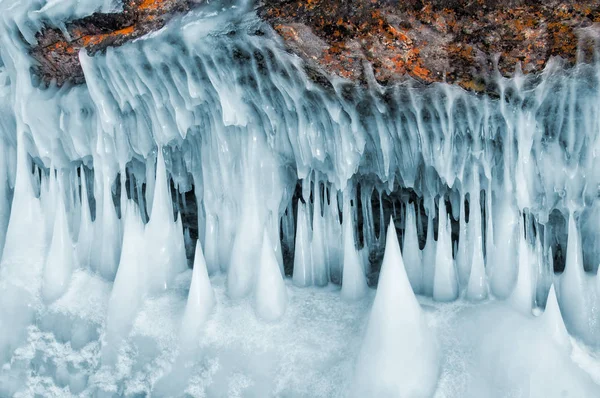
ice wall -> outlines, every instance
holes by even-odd
[[[472,300],[514,297],[520,310],[543,305],[554,276],[552,263],[557,248],[566,254],[565,274],[556,290],[568,329],[589,344],[600,344],[597,283],[592,276],[600,263],[598,186],[600,182],[600,67],[587,63],[565,71],[558,60],[551,61],[541,76],[493,77],[495,92],[477,95],[443,83],[424,87],[412,82],[382,88],[373,81],[361,88],[341,79],[316,79],[300,59],[286,52],[279,38],[255,16],[249,4],[207,4],[143,38],[94,56],[79,54],[87,84],[83,86],[46,87],[31,75],[27,49],[42,23],[60,26],[61,21],[116,6],[105,2],[25,2],[1,0],[0,13],[0,285],[8,298],[0,304],[0,324],[13,323],[15,333],[0,333],[0,363],[25,338],[24,329],[46,305],[40,293],[50,302],[63,294],[75,264],[121,286],[121,274],[141,273],[128,311],[135,311],[140,297],[155,297],[176,285],[176,277],[187,268],[184,252],[194,245],[186,212],[186,193],[193,193],[197,231],[209,274],[226,273],[228,295],[236,300],[255,295],[258,312],[270,319],[284,315],[285,289],[278,283],[278,307],[264,309],[265,286],[255,291],[257,276],[267,272],[257,264],[268,256],[271,278],[276,265],[300,286],[341,284],[345,297],[357,300],[366,294],[365,278],[375,286],[385,244],[384,221],[391,216],[404,241],[403,251],[409,280],[416,292],[449,302],[462,295]],[[141,250],[146,268],[139,272],[135,253],[121,248],[130,240]],[[69,264],[48,265],[47,250],[69,259]],[[144,226],[125,216],[135,205]],[[110,339],[117,340],[124,326],[112,324]],[[51,266],[60,268],[60,282],[56,278]],[[126,230],[135,230],[135,238],[123,236]],[[111,306],[112,319],[122,318],[118,312]]]

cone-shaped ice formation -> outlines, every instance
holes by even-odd
[[[218,253],[218,244],[219,240],[218,231],[218,224],[215,215],[209,215],[206,217],[205,228],[205,245],[204,247],[205,257],[209,274],[213,274],[217,273],[220,269]]]
[[[435,261],[435,270],[434,279],[433,298],[437,301],[454,301],[458,296],[458,281],[454,261],[452,256],[451,228],[449,219],[450,215],[447,213],[444,198],[441,197],[439,203],[439,218],[438,237]]]
[[[423,275],[421,252],[419,249],[419,244],[416,226],[415,211],[414,204],[412,205],[407,203],[406,209],[405,234],[402,251],[407,274],[412,287],[416,295],[422,293]]]
[[[434,279],[436,263],[437,243],[434,238],[434,229],[433,225],[434,213],[433,215],[433,208],[428,215],[428,222],[426,243],[422,253],[423,287],[422,291],[424,295],[433,296]]]
[[[570,338],[562,317],[555,290],[554,285],[551,285],[546,304],[545,310],[541,317],[541,318],[546,324],[548,330],[557,344],[559,346],[567,350],[571,350]]]
[[[94,239],[92,248],[91,263],[91,267],[103,277],[108,280],[113,280],[116,274],[120,253],[122,240],[121,233],[121,225],[116,212],[112,197],[111,188],[111,181],[106,173],[103,179],[99,178],[96,179],[97,192],[96,213],[96,219],[94,223]]]
[[[311,242],[311,247],[312,263],[314,270],[313,278],[315,286],[324,286],[328,284],[329,280],[327,258],[325,243],[325,225],[324,220],[321,214],[321,204],[319,183],[317,178],[314,185],[314,189],[313,193],[314,197],[313,220],[313,230]]]
[[[307,205],[299,202],[297,210],[297,219],[294,260],[293,279],[294,284],[298,286],[308,286],[312,284],[313,277],[312,272],[313,268],[312,264],[311,241],[311,233],[309,217]]]
[[[202,249],[201,244],[197,241],[194,261],[194,265],[191,283],[186,306],[181,325],[181,347],[188,348],[193,347],[203,326],[210,316],[215,304],[215,296],[210,282]]]
[[[473,254],[471,248],[472,243],[469,239],[471,238],[472,220],[473,213],[479,208],[470,207],[470,219],[469,223],[466,222],[465,205],[465,198],[460,197],[460,202],[459,234],[458,243],[458,248],[456,252],[456,265],[459,283],[461,289],[468,284],[470,272],[471,261],[470,256]],[[471,206],[476,203],[471,202]]]
[[[466,298],[473,301],[479,301],[488,297],[488,287],[483,254],[483,244],[481,234],[476,239],[472,240],[473,248],[473,252],[471,258],[471,266],[469,279],[466,294]]]
[[[439,371],[439,353],[436,338],[428,326],[425,317],[408,281],[394,225],[391,221],[387,232],[386,247],[377,290],[365,336],[356,365],[354,384],[350,394],[355,397],[431,397],[436,388]]]
[[[147,289],[150,294],[157,294],[167,289],[171,284],[176,274],[186,269],[185,253],[182,259],[182,250],[183,232],[181,226],[174,221],[172,202],[162,150],[159,146],[158,152],[156,174],[156,181],[151,214],[145,230],[147,279]]]
[[[242,213],[231,252],[231,257],[227,275],[227,286],[229,296],[233,298],[241,298],[250,294],[254,284],[256,267],[260,258],[261,241],[263,233],[261,227],[262,223],[259,218],[257,211],[258,204],[256,204],[253,190],[249,189],[241,211]]]
[[[534,279],[533,275],[532,262],[535,258],[530,245],[527,241],[526,237],[522,236],[521,228],[519,228],[520,231],[518,237],[518,272],[516,284],[510,297],[510,301],[515,308],[526,314],[531,314],[534,297]]]
[[[272,244],[266,229],[263,238],[262,249],[258,271],[255,292],[255,309],[258,316],[267,321],[274,321],[280,318],[285,312],[287,305],[287,289],[284,282]]]
[[[493,267],[491,273],[490,287],[494,295],[500,298],[507,298],[514,287],[517,273],[517,264],[518,258],[516,254],[518,250],[517,235],[518,234],[519,216],[510,201],[505,199],[499,205],[499,211],[496,218],[494,236],[495,241],[494,254],[487,257],[493,259]]]
[[[565,323],[570,330],[584,333],[587,328],[587,312],[584,295],[585,291],[583,261],[581,241],[574,216],[572,212],[569,217],[568,237],[565,269],[559,280],[559,293],[561,311],[564,316]]]
[[[88,192],[86,180],[85,170],[82,165],[80,169],[81,179],[81,210],[80,223],[76,249],[78,257],[79,263],[82,267],[90,267],[92,246],[94,239],[94,225],[92,221],[88,196]]]
[[[140,211],[136,203],[131,200],[124,203],[123,215],[124,229],[123,248],[121,252],[119,264],[109,301],[106,323],[106,331],[105,344],[102,350],[104,364],[114,363],[122,340],[126,338],[134,321],[144,294],[143,278],[145,263],[139,253],[145,249],[144,238],[144,225],[142,221]]]
[[[76,266],[76,258],[74,248],[69,229],[62,188],[58,192],[57,213],[54,219],[54,225],[51,243],[45,264],[43,274],[42,297],[46,303],[51,303],[63,295],[67,289],[72,273]]]
[[[365,273],[362,261],[362,257],[355,245],[354,230],[354,225],[350,211],[349,206],[345,206],[343,222],[344,255],[342,275],[342,283],[341,294],[343,298],[350,300],[355,300],[361,298],[366,294],[368,287],[366,281]]]
[[[9,190],[8,179],[8,172],[7,155],[5,152],[3,140],[0,137],[0,260],[1,260],[10,214]]]

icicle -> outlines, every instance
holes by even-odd
[[[344,243],[344,256],[341,293],[342,297],[348,300],[354,300],[362,298],[366,294],[368,287],[366,281],[364,268],[362,264],[362,259],[360,254],[355,245],[354,229],[349,202],[347,202],[348,206],[344,206],[344,212],[343,225],[344,231],[343,235]]]
[[[210,316],[216,303],[215,297],[208,274],[206,264],[202,250],[201,244],[197,241],[196,246],[192,278],[186,306],[181,325],[181,347],[184,349],[193,349],[197,341],[202,328]]]
[[[422,260],[423,280],[422,291],[424,295],[433,296],[435,268],[436,261],[437,243],[434,238],[434,229],[433,225],[434,213],[433,205],[428,216],[428,222],[426,243],[422,253]]]
[[[297,213],[298,211],[296,229],[295,250],[293,276],[293,282],[298,286],[308,286],[312,284],[313,277],[312,272],[312,261],[310,241],[310,225],[307,207],[305,203],[298,202]]]
[[[122,250],[120,256],[119,265],[109,300],[106,324],[106,343],[102,348],[103,363],[108,364],[114,364],[122,340],[126,338],[129,333],[142,300],[144,292],[143,279],[145,264],[139,253],[144,250],[144,227],[139,208],[133,200],[129,200],[124,203],[123,212],[124,229]]]
[[[584,281],[584,272],[582,260],[582,252],[579,233],[577,229],[575,218],[572,212],[569,217],[568,237],[565,269],[560,278],[559,289],[560,303],[566,326],[577,332],[586,330],[587,316],[586,304],[584,297],[585,288]]]
[[[271,241],[266,230],[263,236],[263,241],[259,267],[257,277],[257,282],[255,294],[255,309],[258,316],[267,321],[274,321],[282,317],[285,312],[287,305],[287,291]]]
[[[551,285],[546,303],[546,307],[541,319],[547,326],[546,331],[547,329],[557,344],[565,350],[570,351],[571,347],[570,338],[561,314],[556,295],[554,285]]]
[[[515,287],[510,297],[510,301],[515,308],[526,314],[530,315],[531,313],[534,297],[534,285],[532,265],[533,254],[527,241],[526,237],[522,237],[522,233],[519,233],[518,254],[518,273]]]
[[[403,248],[403,252],[404,262],[406,266],[406,271],[412,287],[415,294],[420,294],[423,290],[422,286],[423,282],[423,272],[421,254],[417,233],[415,214],[415,210],[414,206],[407,203],[406,208],[405,233]]]
[[[321,201],[320,184],[318,175],[315,171],[315,178],[313,192],[314,205],[313,212],[312,234],[311,245],[312,264],[314,269],[313,280],[314,285],[319,286],[324,286],[328,284],[329,280],[327,259],[325,243],[325,227],[323,218],[321,214]]]
[[[484,300],[488,295],[488,286],[484,263],[483,250],[483,246],[481,232],[474,241],[472,239],[473,251],[471,258],[470,276],[469,279],[466,294],[467,299],[474,301]]]
[[[435,268],[433,294],[433,298],[437,301],[452,301],[458,298],[458,281],[456,273],[454,261],[452,257],[451,235],[449,215],[446,210],[444,196],[439,199],[439,214],[438,237],[435,260]]]
[[[439,371],[439,351],[435,335],[429,328],[421,308],[413,292],[406,273],[393,221],[391,221],[387,231],[386,247],[377,290],[365,336],[356,364],[354,382],[350,396],[361,397],[393,396],[402,397],[431,397],[436,388]]]
[[[52,238],[43,273],[42,297],[46,303],[51,303],[63,295],[67,290],[71,277],[73,271],[76,267],[76,260],[73,243],[71,237],[68,225],[66,210],[64,202],[62,184],[57,195],[57,213],[54,219],[54,224]]]

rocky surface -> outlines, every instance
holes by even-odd
[[[272,24],[283,38],[291,50],[330,73],[353,80],[367,82],[371,75],[381,84],[402,80],[408,76],[425,83],[440,81],[455,82],[468,89],[479,91],[485,88],[486,79],[497,69],[504,75],[511,75],[519,66],[524,73],[540,72],[552,56],[561,56],[570,66],[578,60],[590,62],[596,42],[596,32],[600,32],[595,23],[600,21],[600,1],[509,0],[438,0],[426,1],[414,0],[402,1],[380,0],[342,0],[335,2],[328,0],[280,0],[264,2],[259,8],[260,15]]]
[[[189,10],[198,1],[190,0],[124,0],[123,12],[108,14],[97,13],[88,17],[73,21],[66,24],[67,35],[57,28],[47,28],[37,34],[38,45],[31,49],[31,54],[38,63],[34,71],[47,83],[54,81],[60,86],[69,81],[79,84],[84,82],[84,77],[79,60],[78,54],[81,48],[85,48],[88,54],[92,55],[111,46],[119,46],[129,41],[161,28],[175,15]]]
[[[518,67],[525,73],[540,72],[552,56],[560,56],[568,65],[592,60],[600,26],[600,0],[565,1],[547,0],[377,0],[264,0],[257,5],[257,13],[281,35],[289,49],[306,60],[312,69],[365,84],[374,78],[379,84],[390,84],[410,77],[425,83],[440,81],[456,83],[469,90],[480,91],[486,88],[487,79],[496,70],[510,76]],[[69,80],[79,84],[85,80],[76,54],[84,47],[92,55],[110,46],[116,46],[160,28],[175,14],[189,10],[193,5],[193,0],[131,0],[125,4],[122,14],[96,14],[67,24],[68,38],[59,29],[46,29],[38,34],[39,44],[30,52],[38,62],[37,73],[47,82],[54,80],[59,86]]]

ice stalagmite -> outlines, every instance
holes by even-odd
[[[47,256],[44,268],[43,276],[42,297],[46,303],[51,303],[63,295],[67,289],[73,271],[76,267],[77,260],[69,229],[69,225],[64,202],[62,186],[57,195],[57,213],[54,219],[54,224],[51,243]]]
[[[187,268],[187,263],[181,255],[182,229],[174,220],[172,203],[162,150],[159,146],[157,161],[156,182],[152,205],[152,211],[145,230],[147,281],[147,289],[150,294],[156,294],[167,289],[171,284],[176,274]]]
[[[80,169],[81,179],[81,191],[80,222],[76,249],[80,266],[85,267],[90,267],[92,246],[94,239],[94,224],[92,223],[86,178],[85,170],[82,166]]]
[[[422,254],[423,286],[422,291],[424,295],[433,296],[434,277],[435,271],[436,261],[437,243],[434,238],[434,229],[433,225],[434,213],[433,205],[428,214],[428,222],[426,243],[423,249]]]
[[[280,318],[285,312],[287,305],[287,291],[268,232],[264,231],[260,262],[258,269],[255,292],[255,309],[258,316],[267,321],[274,321]]]
[[[437,301],[452,301],[458,298],[458,281],[454,261],[452,256],[451,228],[449,219],[450,215],[447,212],[443,197],[441,197],[439,203],[439,218],[438,237],[435,260],[435,268],[433,292],[433,298]]]
[[[570,337],[566,328],[557,299],[554,285],[551,285],[546,304],[545,310],[541,317],[541,319],[545,322],[547,326],[546,330],[550,333],[557,345],[567,350],[571,349]]]
[[[144,294],[143,278],[145,263],[140,255],[144,248],[144,225],[142,221],[140,211],[136,203],[131,200],[124,203],[123,215],[124,229],[123,248],[121,252],[119,264],[109,301],[107,314],[105,343],[102,349],[103,363],[114,363],[118,350],[123,339],[127,337],[135,318]]]
[[[215,215],[209,215],[206,217],[205,230],[205,243],[204,247],[205,257],[209,274],[213,274],[217,273],[220,269],[218,253],[218,224]]]
[[[256,203],[253,190],[249,189],[246,195],[246,199],[242,206],[242,213],[231,252],[231,257],[227,275],[227,286],[229,296],[233,298],[241,298],[250,294],[254,284],[255,273],[256,267],[260,257],[261,240],[263,231],[261,229],[261,222],[257,212],[258,205]]]
[[[483,244],[481,234],[480,235],[473,240],[472,239],[473,251],[471,258],[471,266],[469,279],[466,294],[466,298],[473,301],[479,301],[488,297],[488,286],[483,253]]]
[[[584,333],[587,329],[587,312],[584,294],[585,290],[585,285],[581,241],[577,227],[575,218],[572,212],[569,217],[567,251],[566,256],[565,269],[559,281],[559,291],[560,305],[567,327],[572,331]]]
[[[295,246],[293,277],[293,282],[298,286],[308,286],[312,284],[312,257],[310,241],[311,243],[311,233],[309,217],[307,205],[299,202],[297,210],[298,213],[297,218]]]
[[[0,336],[0,362],[4,362],[8,359],[8,355],[18,346],[24,337],[24,332],[29,324],[33,321],[35,313],[47,248],[45,229],[45,220],[40,200],[35,196],[32,184],[31,165],[28,160],[23,134],[19,133],[18,138],[16,175],[13,200],[7,230],[4,249],[0,263],[0,286],[3,298],[0,302],[0,325],[11,325],[11,331],[4,329]]]
[[[403,244],[403,251],[402,251],[407,274],[412,287],[415,294],[420,294],[422,291],[423,279],[423,270],[422,265],[421,252],[419,249],[419,244],[416,226],[415,213],[415,209],[413,205],[407,203],[406,209],[405,232],[405,236]]]
[[[192,278],[186,306],[181,325],[181,347],[188,348],[192,348],[196,341],[203,326],[210,316],[216,303],[214,292],[209,278],[205,261],[201,245],[197,241],[196,246]]]
[[[329,277],[325,237],[325,223],[321,209],[320,186],[318,178],[315,180],[313,193],[314,197],[313,220],[312,226],[313,232],[311,242],[312,263],[314,270],[313,278],[315,286],[323,286],[327,285],[329,281]]]
[[[8,193],[8,166],[6,158],[7,158],[5,151],[3,140],[0,137],[0,261],[2,256],[8,223],[10,215],[10,205]]]
[[[510,302],[515,308],[524,313],[530,315],[531,313],[534,297],[534,276],[532,266],[532,262],[535,258],[530,245],[527,241],[527,238],[522,235],[522,228],[519,228],[520,231],[518,235],[518,271],[516,284],[510,296]]]
[[[493,259],[493,264],[490,279],[490,286],[494,295],[500,298],[507,298],[513,289],[517,273],[517,268],[516,266],[518,259],[516,254],[518,249],[517,236],[518,232],[518,222],[519,216],[514,208],[510,199],[501,199],[501,203],[498,204],[499,209],[494,220],[494,244],[493,256],[488,255],[488,259]]]
[[[470,250],[472,244],[469,239],[471,234],[469,233],[472,228],[472,214],[476,210],[470,206],[471,218],[469,223],[466,222],[465,205],[465,198],[460,197],[460,202],[459,234],[458,243],[458,248],[456,254],[456,265],[459,282],[461,289],[468,284],[469,276],[469,269],[471,261],[470,257],[472,254],[472,250]]]
[[[424,314],[413,292],[406,273],[394,225],[392,221],[387,232],[386,247],[377,290],[365,336],[356,364],[351,396],[356,397],[431,397],[436,388],[439,371],[439,353],[436,337],[428,325]]]
[[[97,193],[96,212],[96,218],[94,224],[94,239],[92,248],[91,263],[92,268],[104,278],[108,280],[113,280],[116,274],[121,248],[121,225],[117,215],[115,207],[113,203],[111,188],[111,181],[106,171],[100,177],[96,178]]]
[[[343,227],[344,251],[342,277],[342,284],[341,293],[342,297],[349,300],[353,300],[361,298],[366,294],[368,288],[366,280],[362,257],[355,245],[354,230],[354,225],[349,207],[349,202],[346,202],[343,221]]]

